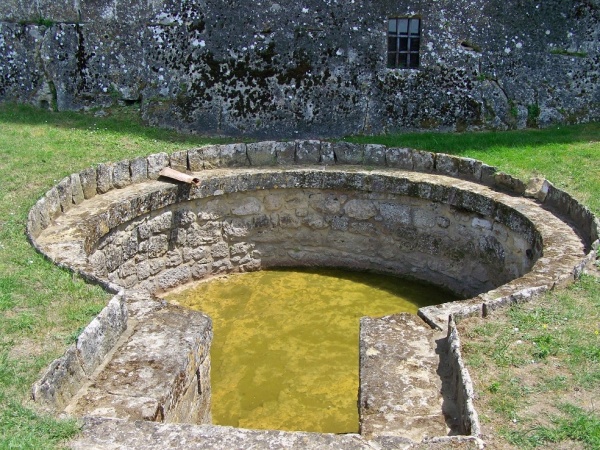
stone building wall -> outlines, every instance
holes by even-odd
[[[106,107],[115,103],[139,104],[143,116],[149,123],[189,131],[236,135],[284,137],[333,136],[411,129],[465,130],[486,128],[501,129],[600,120],[600,44],[598,0],[528,2],[520,0],[359,1],[325,0],[241,2],[236,0],[131,1],[117,0],[40,1],[4,0],[0,5],[0,99],[19,101],[62,110]],[[387,19],[391,17],[421,17],[420,68],[406,71],[386,68]]]

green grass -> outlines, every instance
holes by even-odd
[[[36,411],[28,400],[31,385],[50,362],[65,351],[66,345],[73,342],[81,330],[101,309],[110,297],[100,288],[89,285],[56,267],[34,251],[25,238],[24,231],[28,211],[38,198],[63,177],[100,162],[113,161],[164,151],[169,152],[195,147],[211,142],[223,142],[223,139],[179,135],[171,131],[145,127],[125,108],[111,117],[101,118],[73,113],[53,113],[24,106],[0,104],[0,313],[0,434],[0,448],[49,448],[76,430],[74,423],[57,421]]]
[[[586,448],[597,448],[600,437],[600,414],[593,399],[600,398],[600,278],[586,275],[578,282],[564,290],[549,294],[528,304],[513,307],[488,319],[468,319],[461,323],[463,339],[463,351],[478,389],[477,409],[497,433],[518,448],[545,447],[567,441],[576,441]]]
[[[582,447],[591,450],[600,448],[600,416],[596,414],[592,414],[576,406],[566,403],[559,406],[560,413],[551,417],[551,425],[547,426],[535,426],[525,431],[503,431],[502,433],[508,442],[520,448],[526,448],[547,447],[550,443],[573,442],[581,443]]]
[[[382,144],[387,146],[416,148],[478,159],[486,163],[525,180],[535,176],[545,177],[558,186],[575,195],[596,213],[600,214],[600,173],[598,169],[600,160],[600,122],[574,126],[563,126],[541,130],[529,130],[498,132],[460,133],[453,134],[435,133],[409,133],[400,135],[360,136],[348,138],[350,142]]]
[[[24,232],[28,211],[38,198],[63,177],[100,162],[120,160],[164,151],[168,153],[223,140],[196,136],[183,136],[171,131],[141,126],[134,110],[113,110],[113,116],[101,118],[75,113],[54,113],[23,106],[0,104],[0,448],[53,448],[77,431],[77,424],[71,421],[58,421],[38,411],[29,399],[31,385],[50,362],[63,353],[66,347],[105,304],[109,296],[99,288],[88,284],[55,266],[36,253],[26,240]],[[582,200],[598,214],[600,210],[600,179],[596,168],[600,166],[600,124],[589,124],[545,130],[499,133],[444,134],[428,133],[373,137],[356,137],[351,140],[417,148],[473,157],[520,177],[535,175],[544,176]],[[600,378],[595,360],[597,354],[590,342],[565,332],[558,340],[554,334],[545,339],[542,327],[537,349],[528,343],[531,358],[542,364],[558,362],[577,374],[561,373],[545,376],[531,389],[551,393],[577,382],[583,389],[595,389]],[[529,354],[513,353],[502,328],[489,322],[470,334],[479,339],[497,340],[499,345],[495,350],[475,352],[469,359],[473,371],[487,373],[491,358],[507,370],[525,366]],[[494,407],[511,417],[519,417],[520,399],[524,392],[511,374],[501,375],[498,371],[498,376],[477,389],[484,396],[501,398]],[[596,289],[588,279],[565,292],[563,302],[575,301],[577,306],[566,323],[577,324],[576,309],[595,312],[599,308]],[[563,318],[540,311],[509,319],[531,327],[531,336],[540,325],[555,326]],[[543,425],[552,430],[563,429],[559,418],[567,415],[556,409],[557,422]],[[591,422],[580,427],[593,429],[595,425]],[[593,338],[595,330],[583,327]],[[570,351],[562,351],[565,344]]]

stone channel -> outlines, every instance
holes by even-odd
[[[33,246],[56,263],[101,286],[115,296],[59,360],[55,360],[32,389],[35,401],[52,412],[83,418],[83,433],[71,444],[71,448],[145,448],[149,446],[191,448],[424,448],[482,445],[470,378],[460,356],[460,340],[454,323],[468,315],[490,315],[498,308],[523,301],[574,281],[597,254],[599,222],[590,211],[546,180],[533,180],[528,184],[472,159],[406,149],[308,140],[210,146],[167,155],[163,153],[116,163],[105,163],[65,178],[42,197],[31,210],[26,230]],[[165,303],[159,294],[188,282],[222,274],[287,266],[318,266],[382,272],[429,282],[451,290],[464,299],[419,309],[418,317],[405,314],[361,319],[359,412],[360,434],[339,435],[298,432],[248,430],[210,425],[210,348],[212,325],[209,316]],[[200,180],[198,187],[158,176],[165,166],[192,174]]]

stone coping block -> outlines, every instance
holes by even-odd
[[[420,442],[427,437],[448,435],[452,428],[447,422],[452,416],[449,405],[445,404],[443,409],[444,398],[442,392],[442,384],[438,371],[440,359],[436,352],[437,345],[436,340],[443,336],[433,330],[414,314],[399,314],[377,318],[363,317],[360,321],[360,381],[359,406],[361,435],[365,437],[382,436],[398,436],[407,438],[414,442]]]
[[[472,381],[462,358],[460,339],[454,318],[451,314],[449,317],[447,337],[452,375],[453,391],[456,395],[455,400],[456,405],[459,410],[460,428],[462,433],[476,437],[481,436],[481,429],[478,415],[474,406],[474,401],[475,395]]]
[[[113,449],[144,450],[150,448],[185,448],[191,450],[225,450],[246,448],[259,449],[319,450],[323,449],[368,450],[378,449],[395,450],[444,450],[450,448],[458,450],[465,450],[484,447],[481,440],[471,436],[452,436],[428,439],[423,443],[413,443],[401,437],[384,436],[371,439],[366,439],[356,434],[347,434],[343,435],[263,430],[252,430],[209,425],[172,424],[142,421],[130,421],[97,417],[85,417],[81,435],[68,444],[68,448],[75,450],[96,450]]]
[[[94,375],[93,382],[80,392],[66,408],[67,413],[78,415],[94,415],[139,420],[170,421],[203,400],[197,396],[210,397],[210,383],[208,378],[210,365],[209,349],[212,338],[212,323],[209,317],[199,312],[164,303],[147,300],[150,304],[142,320],[130,320],[127,338],[119,344],[100,373]],[[191,396],[191,404],[180,404],[189,388],[199,392]],[[205,365],[206,370],[198,372]]]
[[[70,347],[64,355],[53,362],[39,380],[32,386],[32,396],[35,401],[47,408],[56,412],[63,410],[83,385],[89,376],[98,368],[105,358],[112,350],[126,328],[128,316],[123,291],[111,299],[106,307],[85,328],[77,339],[75,344]]]

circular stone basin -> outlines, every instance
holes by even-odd
[[[77,343],[52,365],[34,388],[34,398],[58,411],[133,419],[207,423],[210,419],[209,348],[212,332],[209,318],[176,309],[149,297],[193,281],[225,273],[254,271],[274,267],[337,267],[391,274],[435,284],[465,299],[422,308],[417,313],[431,327],[449,332],[456,343],[455,330],[448,329],[448,318],[491,314],[496,308],[521,301],[572,281],[595,255],[590,249],[597,246],[598,222],[587,209],[548,182],[526,189],[524,184],[479,162],[445,155],[376,146],[299,141],[295,142],[224,145],[103,165],[65,178],[33,206],[28,219],[28,235],[36,248],[57,263],[119,294],[80,336]],[[402,336],[405,325],[421,330],[407,340],[429,332],[411,319],[396,316],[380,321],[360,321],[367,331],[361,338],[361,364],[379,360],[376,370],[384,370],[390,360],[384,356],[411,346],[394,340],[377,345],[390,329]],[[353,436],[354,442],[402,434],[386,427],[398,420],[393,404],[381,405],[381,422],[372,426],[364,421],[378,416],[371,398],[361,399],[361,436]],[[456,387],[457,403],[462,405],[456,432],[477,435],[468,388]],[[198,187],[159,177],[158,172],[167,165],[180,170],[191,169],[199,182]],[[282,439],[330,440],[318,435],[280,435],[243,432],[244,439],[270,443]],[[450,365],[455,378],[464,383],[465,374],[456,345],[449,342],[457,362]],[[374,169],[336,165],[357,154]],[[333,166],[252,167],[248,165],[291,163],[300,164],[329,163]],[[361,392],[384,392],[364,383],[361,372]],[[210,433],[232,437],[226,429],[210,428]],[[164,382],[165,373],[176,377]]]

